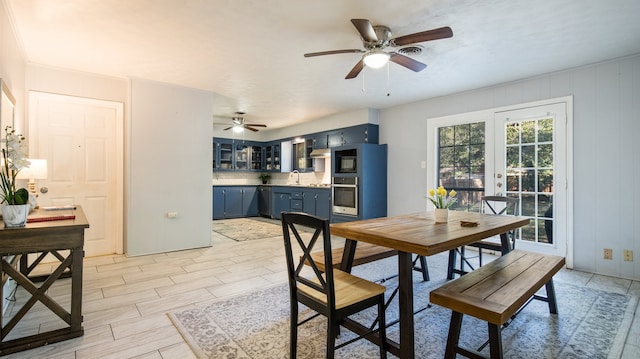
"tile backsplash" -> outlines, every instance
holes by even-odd
[[[213,171],[212,178],[212,185],[257,185],[262,183],[259,177],[260,172],[222,171]],[[325,159],[325,164],[320,172],[304,172],[300,173],[300,183],[304,185],[315,184],[327,184],[331,183],[330,159]],[[281,173],[275,172],[270,172],[271,176],[268,184],[280,185],[295,184],[298,174],[289,172]]]

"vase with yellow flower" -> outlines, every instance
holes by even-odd
[[[458,200],[455,197],[457,194],[455,190],[448,191],[442,186],[440,186],[436,189],[429,189],[429,197],[427,197],[433,204],[435,207],[435,223],[446,223],[448,220],[448,209]]]

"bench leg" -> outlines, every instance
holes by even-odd
[[[554,284],[552,279],[551,279],[545,285],[546,289],[548,306],[549,306],[549,310],[551,314],[558,314],[557,304],[556,299]]]
[[[449,330],[444,359],[455,359],[458,346],[459,338],[461,330],[461,326],[462,322],[463,314],[458,312],[452,311],[452,313]]]
[[[492,359],[497,358],[502,359],[503,357],[502,343],[501,330],[501,326],[496,324],[488,323],[489,338],[490,352],[490,358]]]

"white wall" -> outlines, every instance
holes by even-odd
[[[150,254],[211,245],[212,191],[211,182],[212,140],[211,118],[213,110],[213,93],[138,79],[131,79],[131,110],[127,139],[129,154],[126,199],[127,222],[125,237],[126,252],[130,255]],[[166,216],[168,212],[178,212],[177,218],[170,219]]]
[[[6,83],[16,100],[15,117],[15,127],[18,133],[25,134],[25,87],[25,60],[21,49],[12,30],[10,20],[4,6],[4,1],[0,5],[0,78]],[[1,128],[1,135],[4,136],[4,128]]]
[[[380,110],[380,142],[389,144],[388,211],[390,215],[421,211],[425,210],[426,170],[420,167],[420,162],[427,159],[426,119],[431,118],[564,96],[574,95],[574,184],[574,247],[575,269],[640,280],[640,187],[636,183],[640,176],[640,77],[640,54],[594,65],[501,85],[423,101],[387,109]],[[623,262],[622,249],[633,249],[635,262]],[[613,249],[614,260],[604,260],[602,253],[604,247]]]

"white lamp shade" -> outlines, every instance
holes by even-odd
[[[16,177],[18,179],[47,179],[47,161],[44,159],[28,159],[30,166],[24,168],[19,171]]]
[[[383,66],[388,62],[390,57],[389,54],[382,51],[375,51],[370,53],[366,54],[363,60],[366,66],[373,68],[379,68]]]

